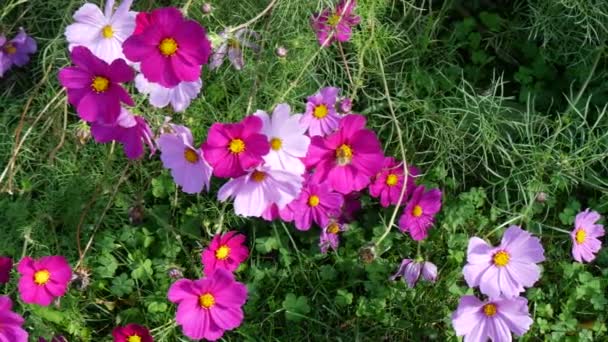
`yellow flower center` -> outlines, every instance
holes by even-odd
[[[350,163],[352,159],[353,154],[353,150],[352,149],[349,145],[343,144],[335,150],[337,162],[340,165],[345,165]]]
[[[272,138],[270,142],[271,148],[276,151],[280,150],[282,146],[282,140],[278,138],[274,137],[276,138]]]
[[[386,179],[386,184],[389,186],[393,186],[397,184],[398,180],[398,176],[394,174],[389,174]]]
[[[336,222],[332,222],[327,229],[327,232],[333,234],[338,234],[340,232],[340,228],[338,224]]]
[[[315,207],[319,205],[320,201],[319,197],[315,195],[311,195],[308,200],[308,205],[311,207]]]
[[[327,106],[325,104],[321,104],[321,105],[316,106],[313,111],[313,116],[318,119],[322,119],[326,117],[327,116],[329,111]]]
[[[193,164],[198,162],[199,158],[199,157],[198,153],[194,150],[190,148],[186,148],[184,152],[184,156],[185,158],[188,162]]]
[[[107,39],[109,39],[113,37],[114,36],[114,32],[112,27],[111,25],[107,25],[103,27],[101,32],[103,37]],[[130,340],[129,342],[131,342]]]
[[[336,13],[329,17],[327,21],[327,24],[333,27],[337,26],[340,20],[340,15]]]
[[[227,41],[227,43],[229,47],[237,49],[240,48],[240,44],[238,40],[234,38],[229,38]]]
[[[34,277],[34,281],[36,284],[41,286],[46,284],[50,279],[50,275],[51,275],[49,271],[45,269],[46,270],[42,270],[35,272]]]
[[[128,337],[127,342],[141,342],[142,340],[140,336],[136,335],[133,335]]]
[[[497,309],[495,305],[490,303],[483,306],[483,311],[486,316],[491,317],[497,314]]]
[[[110,83],[108,78],[101,76],[95,76],[92,81],[91,86],[91,87],[94,91],[98,93],[102,93],[108,90],[109,86]]]
[[[215,298],[212,294],[208,293],[205,293],[199,297],[199,303],[203,308],[208,309],[215,305]]]
[[[230,141],[229,146],[230,153],[231,152],[235,154],[238,154],[244,151],[246,148],[245,144],[243,140],[237,138]]]
[[[228,258],[230,252],[230,248],[226,245],[222,245],[216,250],[215,254],[216,258],[220,260],[224,260]]]
[[[577,244],[583,244],[586,239],[586,231],[581,228],[580,228],[576,231],[575,235],[575,239]]]
[[[253,181],[258,182],[258,183],[263,181],[266,177],[266,173],[265,172],[257,171],[257,170],[252,173],[251,178]]]
[[[15,54],[17,51],[16,47],[11,43],[9,42],[5,44],[3,50],[8,54]]]
[[[415,217],[419,217],[423,214],[423,210],[421,206],[416,204],[412,210],[412,215]]]
[[[172,38],[165,38],[159,43],[158,48],[163,55],[167,57],[169,57],[173,55],[177,52],[178,48],[178,45],[176,41]]]
[[[509,263],[510,259],[510,258],[509,254],[505,251],[500,251],[496,253],[495,253],[493,257],[493,261],[495,265],[499,267],[503,267],[507,265]]]

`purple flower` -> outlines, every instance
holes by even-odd
[[[346,226],[334,220],[324,228],[322,230],[320,235],[320,239],[319,246],[323,254],[326,254],[329,248],[335,251],[339,245],[339,233],[346,230]]]
[[[121,108],[121,113],[114,125],[104,125],[96,122],[91,124],[91,133],[97,143],[107,143],[113,141],[119,142],[123,145],[123,149],[126,155],[130,159],[138,159],[144,154],[144,143],[148,145],[151,155],[156,152],[156,148],[152,138],[153,134],[145,119],[140,116],[135,116],[126,109]]]
[[[406,206],[402,215],[399,220],[399,226],[402,232],[409,232],[412,238],[417,241],[425,239],[428,234],[428,230],[433,224],[435,215],[441,210],[441,200],[442,194],[440,189],[432,189],[425,193],[425,186],[419,186],[414,191]]]
[[[111,125],[115,123],[121,112],[121,102],[133,106],[134,102],[126,91],[119,83],[130,82],[134,77],[133,70],[121,59],[116,60],[109,64],[93,55],[89,49],[80,46],[74,48],[71,53],[71,58],[75,66],[62,68],[59,73],[59,80],[62,85],[67,88],[68,100],[76,108],[79,115],[83,120],[90,122],[98,122],[102,124]]]
[[[572,255],[575,260],[579,262],[590,262],[595,259],[595,255],[601,248],[601,241],[599,238],[605,234],[603,225],[596,223],[600,218],[600,214],[587,208],[584,212],[578,213],[575,219],[575,225],[574,230],[570,233],[573,242],[572,251]]]
[[[260,46],[254,43],[251,39],[259,40],[260,38],[259,34],[251,30],[243,28],[236,31],[237,32],[224,31],[219,34],[220,40],[219,46],[215,48],[209,66],[210,70],[215,69],[222,65],[226,57],[227,56],[233,67],[237,70],[241,70],[244,65],[242,46],[250,48],[256,53],[260,53]]]
[[[135,85],[139,92],[145,94],[149,94],[149,101],[151,105],[157,108],[163,108],[170,104],[175,112],[183,112],[188,108],[192,100],[196,98],[200,92],[203,84],[202,79],[199,79],[193,82],[182,82],[171,88],[167,88],[157,83],[149,82],[143,74],[138,74],[135,78]]]
[[[313,96],[308,97],[306,106],[306,110],[300,121],[301,124],[307,129],[308,133],[311,137],[316,136],[325,136],[335,131],[338,127],[340,121],[340,117],[335,110],[337,96],[340,90],[340,89],[333,87],[325,87]]]
[[[524,291],[524,287],[531,287],[540,277],[540,267],[536,264],[545,260],[544,251],[539,239],[517,226],[513,225],[506,230],[498,247],[494,247],[477,237],[470,238],[467,253],[467,263],[463,270],[464,276],[469,287],[479,286],[481,292],[492,298],[502,295],[506,297],[515,297]]]
[[[0,256],[0,284],[3,284],[9,282],[10,278],[10,274],[13,266],[12,259],[11,257]]]
[[[288,208],[293,214],[297,230],[308,230],[313,221],[320,227],[326,227],[329,223],[331,218],[337,218],[340,214],[340,209],[343,204],[343,196],[339,193],[333,191],[325,184],[316,183],[309,177],[302,189],[298,198],[288,205]],[[284,216],[290,216],[286,212]]]
[[[10,298],[6,296],[0,296],[0,341],[21,342],[28,342],[28,332],[22,328],[24,321],[23,317],[12,311],[12,302]]]
[[[343,98],[338,104],[338,108],[341,114],[346,115],[346,114],[350,114],[352,109],[352,99],[348,98]]]
[[[483,302],[474,296],[462,296],[457,309],[452,315],[452,324],[458,336],[464,336],[464,341],[471,342],[485,342],[489,339],[495,342],[512,341],[512,333],[520,337],[527,332],[533,322],[528,311],[527,301],[524,297],[506,298],[502,297]]]
[[[437,278],[437,267],[433,263],[421,260],[403,259],[397,272],[392,276],[388,279],[395,281],[398,277],[402,277],[403,281],[407,283],[410,288],[412,288],[416,285],[421,275],[424,280],[434,283]]]
[[[176,184],[180,185],[185,193],[193,194],[198,193],[204,189],[209,187],[212,170],[204,158],[200,148],[195,148],[193,138],[189,129],[184,126],[169,124],[171,128],[172,132],[162,134],[157,141],[161,152],[161,160],[165,168],[170,169],[173,178]]]
[[[329,46],[333,41],[337,40],[341,42],[345,42],[349,40],[352,34],[352,27],[358,25],[360,21],[360,17],[352,13],[356,5],[356,0],[341,0],[335,10],[325,9],[319,14],[315,14],[311,19],[311,24],[316,33],[319,44],[323,47]]]
[[[21,67],[25,65],[29,62],[29,56],[37,51],[37,45],[34,39],[27,35],[23,28],[20,28],[18,33],[12,40],[8,41],[4,35],[0,35],[0,77],[13,65]]]

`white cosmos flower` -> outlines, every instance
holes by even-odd
[[[155,107],[162,108],[170,104],[171,104],[175,112],[183,112],[188,108],[192,100],[197,97],[202,87],[202,81],[201,79],[191,82],[182,82],[172,88],[167,88],[157,83],[150,82],[145,78],[143,74],[138,74],[135,78],[135,84],[138,91],[144,94],[149,94],[149,103]]]

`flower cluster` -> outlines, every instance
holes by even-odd
[[[6,72],[14,66],[23,67],[30,61],[30,55],[37,51],[37,46],[36,42],[32,37],[27,35],[24,29],[20,27],[19,31],[13,39],[9,40],[4,34],[0,34],[0,78],[2,78]]]

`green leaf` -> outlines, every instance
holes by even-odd
[[[123,273],[118,277],[113,279],[111,288],[110,289],[111,292],[119,297],[132,293],[135,284],[133,280],[129,278],[127,274]]]
[[[307,297],[303,296],[296,297],[296,295],[292,293],[288,293],[285,299],[282,303],[282,307],[286,310],[285,315],[287,320],[296,321],[300,321],[303,317],[300,315],[307,315],[311,310],[310,306],[309,306]]]
[[[335,301],[336,305],[341,306],[347,306],[353,303],[353,294],[345,290],[339,289],[336,296]]]
[[[98,277],[105,278],[113,278],[118,267],[118,263],[116,259],[110,254],[101,254],[97,259],[99,266],[94,268],[94,272],[100,276]]]
[[[272,237],[265,237],[257,238],[256,241],[256,250],[260,253],[265,254],[269,253],[274,250],[277,250],[280,246],[278,241],[275,237],[271,236]]]
[[[503,20],[498,14],[486,12],[485,11],[480,13],[479,17],[483,25],[487,27],[490,31],[497,32],[499,32],[501,28]]]
[[[144,260],[146,261],[138,261],[135,266],[135,267],[131,273],[132,278],[140,280],[149,277],[153,274],[152,263],[153,262],[149,259]]]

